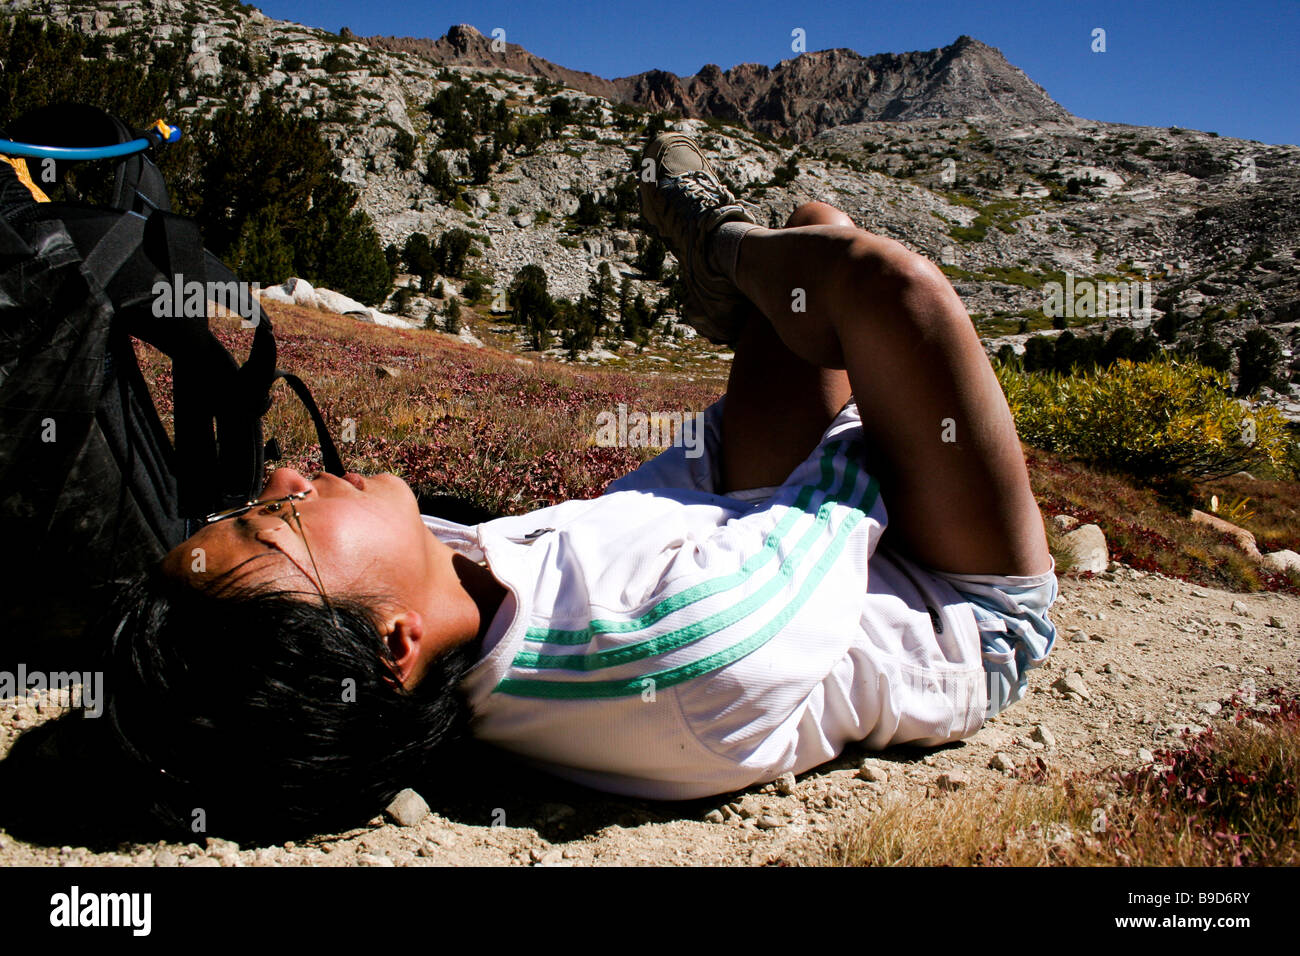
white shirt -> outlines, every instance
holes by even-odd
[[[426,516],[426,525],[451,547],[487,564],[509,592],[486,634],[481,658],[465,680],[476,737],[525,757],[556,775],[619,794],[680,800],[736,790],[826,762],[854,740],[876,749],[907,742],[934,745],[965,737],[982,725],[987,693],[974,614],[948,583],[877,546],[888,518],[875,481],[860,468],[862,429],[851,403],[828,429],[819,448],[782,485],[754,502],[706,491],[711,460],[686,458],[682,448],[670,449],[610,486],[605,494],[468,527]],[[708,411],[709,451],[716,460],[719,407]]]

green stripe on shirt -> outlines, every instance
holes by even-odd
[[[524,668],[590,671],[618,666],[672,651],[698,641],[739,622],[766,603],[786,586],[811,547],[822,534],[836,505],[843,503],[838,496],[832,495],[820,506],[813,521],[794,548],[784,558],[776,574],[760,588],[733,606],[673,631],[637,643],[590,654],[549,655],[532,652],[520,652],[513,661],[514,666]],[[858,467],[851,461],[845,470],[840,495],[856,486]],[[752,579],[753,571],[745,576]]]
[[[781,520],[768,534],[760,551],[747,560],[736,572],[700,583],[662,600],[643,615],[627,620],[594,619],[584,628],[567,630],[557,629],[528,628],[524,641],[564,646],[579,646],[587,644],[596,633],[625,634],[648,628],[670,614],[713,595],[741,585],[755,572],[775,558],[778,546],[796,521],[805,513],[815,493],[828,492],[835,480],[833,461],[843,442],[836,442],[828,446],[821,460],[822,481],[816,486],[804,486],[795,501]]]
[[[608,698],[638,695],[648,686],[661,689],[698,677],[731,664],[766,644],[789,622],[808,600],[846,545],[853,529],[863,520],[874,505],[879,489],[873,476],[862,494],[862,506],[851,511],[795,596],[765,625],[746,638],[705,658],[665,670],[623,680],[576,682],[504,678],[493,691],[512,696],[559,699]]]

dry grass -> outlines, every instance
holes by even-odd
[[[1254,480],[1242,477],[1231,477],[1197,486],[1198,506],[1208,512],[1211,495],[1217,495],[1224,508],[1238,502],[1244,502],[1244,516],[1233,517],[1221,512],[1221,516],[1231,520],[1255,534],[1260,550],[1266,552],[1287,549],[1300,552],[1300,481]]]
[[[452,337],[424,330],[393,330],[297,307],[271,305],[267,310],[275,325],[280,366],[298,373],[311,388],[348,468],[364,473],[391,471],[402,476],[421,494],[451,494],[468,498],[497,513],[515,513],[600,493],[608,483],[654,455],[658,449],[597,447],[593,442],[597,414],[625,402],[631,409],[701,411],[724,391],[725,381],[716,370],[709,376],[650,376],[576,368],[465,345]],[[319,449],[308,415],[286,387],[281,387],[265,422],[266,435],[278,438],[285,458],[277,463],[309,471],[320,469]],[[171,428],[170,375],[166,358],[142,345],[137,350],[165,424]],[[253,335],[233,322],[215,321],[219,337],[241,361]],[[350,420],[356,439],[346,440]],[[380,377],[380,368],[398,373]]]
[[[1189,738],[1184,749],[1157,752],[1155,768],[1093,775],[1034,772],[989,791],[946,793],[900,798],[869,815],[835,840],[819,862],[829,865],[874,866],[1068,865],[1179,866],[1296,865],[1300,860],[1300,705],[1296,698],[1280,699],[1277,710],[1238,708],[1230,725]]]
[[[1112,558],[1142,570],[1158,571],[1190,582],[1240,591],[1277,590],[1300,594],[1300,576],[1267,571],[1255,564],[1238,546],[1235,539],[1190,520],[1190,514],[1161,499],[1154,489],[1136,485],[1126,477],[1055,457],[1049,453],[1026,447],[1026,455],[1037,500],[1045,515],[1069,514],[1086,523],[1097,523],[1105,533]],[[1286,502],[1300,496],[1300,482],[1262,482],[1249,484],[1271,486],[1260,493],[1264,501],[1276,502],[1280,514],[1285,515]],[[1286,517],[1279,517],[1277,527],[1281,528]]]

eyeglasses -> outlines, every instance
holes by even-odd
[[[317,567],[301,521],[301,516],[294,502],[306,498],[310,492],[309,489],[276,498],[249,501],[242,505],[209,514],[202,519],[204,526],[226,519],[238,517],[260,508],[272,513],[280,512],[287,503],[304,545],[316,577],[316,583],[325,604],[330,610],[333,618],[334,611],[323,587],[323,580]]]

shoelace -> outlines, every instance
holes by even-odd
[[[735,204],[735,198],[730,191],[707,172],[702,170],[688,170],[674,177],[675,182],[679,185],[682,192],[693,198],[709,200],[723,204]]]
[[[700,198],[726,205],[736,205],[747,211],[755,221],[754,213],[760,211],[762,207],[757,204],[735,197],[733,193],[703,170],[689,170],[674,178],[681,183],[681,192],[695,198]]]

